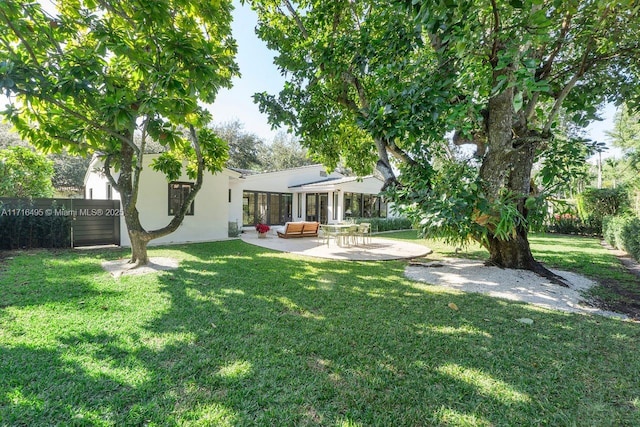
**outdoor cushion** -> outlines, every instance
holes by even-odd
[[[278,236],[282,238],[312,237],[317,236],[318,232],[319,222],[287,222],[284,227],[284,231],[277,231]]]

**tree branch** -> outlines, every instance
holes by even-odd
[[[14,87],[13,91],[24,96],[33,96],[41,100],[52,104],[59,108],[66,113],[82,121],[88,125],[109,135],[116,138],[122,142],[131,146],[138,155],[139,153],[139,148],[128,139],[122,135],[80,113],[75,110],[68,107],[62,102],[47,96],[41,92],[37,95],[25,90],[19,89]]]
[[[0,9],[0,14],[3,19],[5,23],[18,38],[24,46],[28,53],[31,58],[34,62],[37,67],[40,68],[40,62],[35,52],[31,46],[26,40],[18,29],[14,24],[12,20]]]
[[[561,30],[555,44],[554,48],[543,65],[540,69],[536,71],[536,80],[540,80],[544,79],[549,76],[551,70],[554,62],[556,58],[563,46],[567,35],[571,27],[571,20],[573,15],[568,12],[563,21]]]
[[[118,182],[114,179],[112,174],[111,171],[111,156],[110,154],[106,154],[103,166],[103,172],[105,176],[112,186],[118,193],[122,194],[121,187]]]
[[[304,38],[304,39],[308,39],[309,35],[300,17],[295,9],[289,0],[284,0],[285,5],[287,9],[288,9],[296,23]]]
[[[191,204],[202,187],[203,181],[203,175],[205,167],[202,152],[195,128],[190,124],[189,129],[191,140],[191,145],[196,154],[197,168],[197,172],[196,181],[192,189],[184,200],[179,211],[174,216],[170,222],[165,226],[161,228],[146,232],[150,239],[155,239],[171,233],[176,230],[183,220]]]
[[[415,166],[417,163],[412,157],[408,155],[408,153],[403,150],[396,145],[393,141],[387,141],[387,149],[393,156],[399,160],[404,162],[411,166]]]
[[[494,33],[492,49],[490,57],[490,61],[493,65],[497,65],[497,53],[499,49],[498,33],[500,32],[500,18],[497,5],[495,0],[491,0],[492,10],[493,15],[494,19],[493,31]]]
[[[584,74],[588,68],[589,64],[588,60],[590,51],[590,43],[587,43],[579,68],[575,74],[564,87],[556,99],[548,118],[547,122],[543,128],[543,133],[548,133],[550,130],[555,118],[559,112],[563,102],[575,85]]]

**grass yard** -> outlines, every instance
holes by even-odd
[[[406,280],[403,276],[404,262],[353,263],[301,258],[252,246],[238,241],[153,248],[149,255],[179,258],[180,269],[156,274],[113,279],[99,267],[102,260],[121,258],[126,252],[119,250],[15,253],[0,263],[0,426],[45,426],[56,425],[101,426],[146,425],[169,426],[317,425],[330,426],[540,426],[640,426],[640,324],[604,318],[557,312],[473,294],[462,294]],[[591,259],[590,276],[609,275],[611,280],[633,280],[616,271],[615,261],[595,240],[542,236],[532,238],[537,256],[552,265],[583,264]],[[535,320],[531,326],[515,321],[524,316]],[[462,256],[483,256],[470,248]],[[447,307],[452,301],[460,308],[456,312]],[[395,238],[415,239],[398,232]],[[442,246],[437,253],[453,250]]]

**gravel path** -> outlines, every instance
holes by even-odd
[[[466,292],[480,293],[495,297],[524,302],[547,308],[570,312],[595,314],[623,319],[628,318],[624,315],[603,310],[590,306],[583,296],[583,292],[597,283],[580,275],[570,272],[555,270],[551,270],[562,277],[570,284],[570,289],[552,283],[530,271],[523,270],[503,269],[496,267],[485,266],[481,261],[474,260],[450,258],[445,260],[428,263],[408,265],[405,271],[405,276],[412,280]]]

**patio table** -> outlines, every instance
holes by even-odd
[[[352,235],[351,231],[355,227],[357,231],[357,225],[353,224],[321,224],[320,226],[323,233],[323,237],[326,238],[327,246],[329,246],[329,241],[332,236],[335,240],[338,246],[348,246],[350,242]]]

